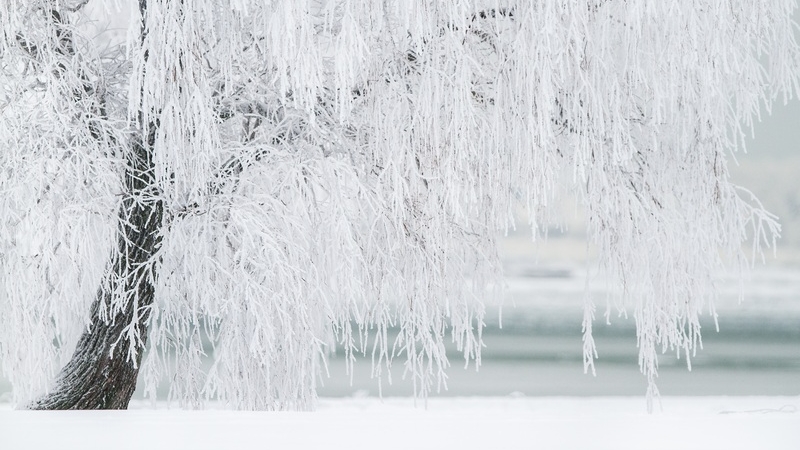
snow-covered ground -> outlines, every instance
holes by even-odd
[[[159,409],[155,410],[56,412],[13,411],[0,406],[0,449],[92,449],[103,448],[148,450],[163,449],[235,449],[258,448],[283,449],[539,449],[750,449],[795,450],[800,448],[800,397],[679,397],[662,399],[663,411],[648,415],[641,397],[547,398],[501,397],[478,397],[474,398],[431,398],[425,406],[410,399],[387,398],[382,400],[371,398],[322,399],[316,413],[236,412],[223,410],[188,411]]]

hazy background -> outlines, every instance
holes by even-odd
[[[567,195],[557,206],[556,221],[548,230],[548,239],[533,241],[524,221],[499,242],[510,290],[503,312],[503,328],[498,327],[497,310],[489,307],[481,369],[462,370],[463,358],[451,347],[448,388],[439,395],[548,395],[559,396],[644,395],[646,383],[639,370],[634,321],[612,307],[609,326],[604,322],[605,298],[602,280],[592,279],[591,292],[599,310],[594,333],[599,354],[596,376],[583,374],[581,323],[587,273],[591,273],[591,248],[586,245],[585,215],[574,199]],[[764,263],[757,262],[741,286],[735,273],[719,275],[717,286],[721,293],[716,306],[719,317],[719,332],[711,316],[703,316],[703,348],[692,360],[691,373],[685,361],[668,352],[661,357],[658,385],[663,395],[800,395],[800,101],[793,99],[788,104],[778,101],[770,114],[762,110],[762,121],[755,124],[745,152],[741,149],[728,160],[733,182],[755,193],[766,209],[776,215],[783,228],[776,248],[766,250]],[[378,384],[371,376],[368,355],[353,371],[351,384],[342,358],[331,359],[331,377],[320,391],[322,396],[378,395]],[[413,387],[402,381],[402,364],[392,370],[395,384],[382,386],[383,395],[411,395]]]

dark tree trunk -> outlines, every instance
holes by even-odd
[[[106,281],[99,290],[90,312],[93,324],[81,337],[71,359],[59,374],[53,391],[33,402],[30,409],[126,409],[135,389],[140,363],[146,342],[148,320],[154,300],[155,271],[157,262],[154,256],[160,248],[163,210],[163,204],[156,191],[151,150],[155,127],[151,125],[146,145],[136,138],[129,157],[125,175],[126,196],[120,208],[119,216],[117,252],[111,259]],[[102,308],[110,308],[114,296],[124,295],[124,307],[106,313],[108,320],[100,320]],[[128,336],[132,332],[141,338],[132,343]]]
[[[105,281],[100,288],[90,309],[91,326],[81,336],[71,359],[60,372],[52,390],[29,405],[31,409],[61,410],[66,409],[126,409],[135,389],[141,360],[146,343],[150,311],[154,301],[154,286],[158,261],[156,254],[160,248],[163,223],[163,203],[157,190],[152,153],[158,123],[145,123],[139,114],[140,134],[132,139],[131,150],[127,156],[124,178],[124,199],[119,211],[117,248],[110,261]],[[57,30],[58,52],[66,56],[74,56],[72,36],[64,26],[62,15],[54,10],[51,15]],[[84,91],[74,93],[77,100],[96,94],[86,75],[79,74],[84,82]],[[147,0],[139,0],[139,6],[143,19],[146,13]],[[102,109],[96,112],[105,118],[104,101],[100,97],[99,102]],[[142,19],[142,41],[147,32]],[[101,139],[100,134],[91,129],[94,139]],[[123,307],[111,307],[115,302]],[[58,70],[67,70],[63,64]]]

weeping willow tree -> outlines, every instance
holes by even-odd
[[[316,382],[331,348],[341,345],[349,361],[360,354],[372,359],[374,376],[398,359],[421,396],[445,383],[445,342],[451,338],[467,360],[480,363],[484,305],[500,300],[502,281],[495,236],[513,226],[514,210],[523,205],[536,235],[561,184],[573,186],[588,214],[588,237],[599,250],[598,264],[612,277],[622,305],[635,311],[641,370],[654,397],[660,352],[692,356],[700,344],[699,315],[714,312],[713,275],[721,269],[750,261],[777,236],[780,227],[749,192],[731,183],[727,166],[762,107],[797,94],[800,52],[795,41],[794,0],[561,1],[145,0],[120,5],[132,17],[126,40],[110,42],[88,34],[88,0],[5,0],[0,6],[0,359],[18,405],[41,409],[126,408],[138,379],[153,396],[160,379],[172,379],[169,398],[191,407],[213,398],[247,410],[313,408]],[[592,370],[596,353],[592,337],[595,304],[586,297],[583,338],[585,367]],[[213,344],[213,366],[203,369],[203,340]]]

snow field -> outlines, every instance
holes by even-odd
[[[681,397],[663,398],[663,411],[647,415],[643,397],[606,397],[584,398],[556,397],[430,398],[426,404],[406,398],[368,398],[322,399],[316,413],[239,412],[224,410],[187,411],[166,409],[164,403],[154,410],[54,412],[13,411],[7,404],[0,406],[0,449],[90,449],[112,447],[116,449],[232,449],[255,448],[286,449],[428,449],[681,449],[800,449],[800,397]],[[138,402],[133,408],[150,407]]]

